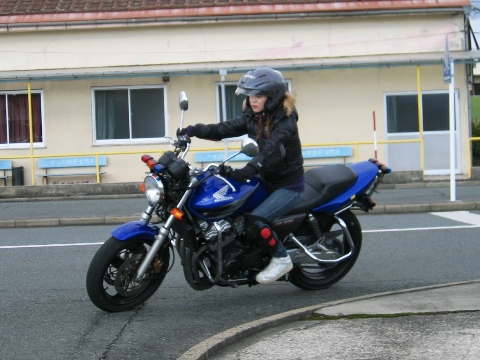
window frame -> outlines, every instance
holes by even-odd
[[[450,119],[446,130],[423,130],[421,135],[419,131],[413,132],[388,132],[388,121],[387,96],[412,95],[418,96],[418,92],[411,91],[409,92],[394,92],[384,93],[384,122],[386,138],[388,141],[393,140],[407,140],[405,143],[399,143],[395,144],[391,143],[387,144],[386,151],[386,157],[388,162],[399,171],[403,171],[422,170],[420,156],[421,151],[419,146],[423,146],[424,158],[423,156],[424,166],[423,171],[425,175],[443,175],[450,172],[450,168],[436,168],[439,166],[428,161],[428,157],[433,155],[439,150],[434,147],[429,147],[430,139],[434,139],[435,136],[449,136],[450,132]],[[456,89],[454,93],[455,128],[454,132],[456,152],[456,173],[460,173],[461,159],[462,154],[461,149],[460,133],[461,125],[459,102],[460,92]],[[430,90],[421,92],[423,100],[423,95],[440,94],[450,94],[448,90]],[[446,147],[451,146],[444,141],[436,143]],[[423,145],[417,141],[422,138]],[[408,142],[408,140],[416,140],[417,142]],[[401,147],[400,152],[397,147]],[[448,118],[450,112],[447,113]]]
[[[219,95],[222,83],[221,81],[215,83],[216,89],[215,93],[216,99],[216,113],[217,123],[221,123],[222,113],[221,115],[222,110],[220,100],[221,100]],[[285,83],[287,87],[287,92],[291,92],[292,85],[292,81],[290,80],[285,79]],[[237,86],[237,82],[225,81],[227,82],[224,82],[225,86]],[[237,114],[234,116],[239,116],[241,113],[241,109],[239,109]],[[234,95],[237,96],[239,95]]]
[[[127,86],[111,86],[91,87],[91,94],[92,116],[92,142],[94,146],[123,145],[132,145],[151,144],[168,143],[168,138],[166,137],[169,132],[169,127],[167,93],[167,89],[166,85],[137,85],[131,86],[125,85]],[[128,113],[130,132],[130,139],[97,139],[95,93],[97,91],[107,91],[109,90],[127,90],[128,98],[128,103],[129,115]],[[141,138],[131,138],[131,105],[130,90],[146,90],[148,89],[162,89],[163,93],[164,113],[164,117],[165,135],[161,137]]]
[[[40,101],[41,109],[40,113],[41,119],[41,126],[42,142],[33,142],[32,144],[34,148],[44,148],[46,143],[45,125],[44,106],[44,91],[40,89],[41,90],[32,90],[29,92],[33,95],[34,94],[40,94]],[[0,150],[19,149],[23,149],[30,148],[30,141],[25,143],[12,143],[0,144]],[[7,96],[7,100],[9,95],[28,95],[28,90],[10,90],[6,91],[0,91],[0,96]],[[7,112],[8,110],[8,102],[7,104]],[[8,125],[8,118],[7,120],[7,127]]]
[[[418,92],[390,92],[384,94],[384,101],[385,123],[385,128],[387,136],[393,136],[412,135],[419,134],[419,130],[415,131],[407,132],[389,132],[388,102],[387,99],[390,96],[412,96],[412,95],[417,97],[417,107],[418,105]],[[422,103],[422,110],[425,111],[423,104],[423,95],[433,95],[438,94],[445,95],[449,95],[448,90],[432,90],[430,91],[421,91]],[[425,123],[422,124],[423,133],[431,133],[448,132],[450,129],[442,130],[424,130]],[[425,122],[425,114],[422,114],[422,121]],[[455,92],[455,96],[459,96],[457,90]],[[417,126],[418,124],[418,108],[417,110]],[[457,126],[457,124],[454,125]]]

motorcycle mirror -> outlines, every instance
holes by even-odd
[[[186,93],[183,91],[181,91],[179,97],[179,105],[181,110],[184,111],[188,110],[188,101]]]
[[[241,152],[242,153],[248,156],[253,157],[259,153],[259,149],[258,145],[256,141],[250,138],[247,138],[242,141],[242,145]]]

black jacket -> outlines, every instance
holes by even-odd
[[[298,115],[295,109],[295,98],[287,93],[281,108],[274,112],[270,126],[270,137],[267,137],[266,129],[262,128],[259,140],[257,139],[258,125],[259,120],[250,107],[244,107],[242,115],[222,123],[206,125],[197,123],[194,128],[194,135],[200,138],[214,140],[247,135],[258,142],[260,153],[249,162],[255,167],[264,180],[274,187],[284,187],[297,181],[304,173],[301,145],[297,127]]]

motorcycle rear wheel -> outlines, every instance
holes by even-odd
[[[311,265],[302,267],[302,264],[296,264],[294,268],[290,273],[290,282],[294,285],[305,290],[313,290],[326,289],[341,280],[351,269],[355,263],[359,255],[362,243],[362,233],[361,226],[356,216],[349,210],[337,214],[346,224],[354,245],[355,249],[352,255],[338,264],[330,265]],[[331,231],[334,226],[340,228],[334,217],[316,215],[317,220],[323,234]],[[345,235],[338,239],[338,243],[332,245],[341,255],[349,252],[350,248]],[[306,225],[307,232],[312,233],[310,225]]]
[[[162,248],[153,261],[142,280],[136,282],[135,278],[139,267],[152,242],[148,240],[126,241],[120,241],[112,236],[100,247],[91,262],[87,272],[86,281],[87,292],[92,303],[100,309],[109,312],[118,312],[131,310],[142,304],[153,295],[163,281],[169,267],[170,254],[168,248]]]

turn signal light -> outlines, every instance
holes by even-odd
[[[183,219],[184,214],[181,210],[177,208],[174,208],[170,211],[171,213],[176,219],[181,220]]]
[[[151,156],[147,154],[143,154],[141,158],[142,162],[146,163],[153,158],[151,157],[153,156]]]
[[[147,161],[147,166],[151,169],[153,169],[156,164],[157,164],[156,159],[155,161],[152,157],[151,159]]]
[[[139,188],[141,192],[145,193],[145,185],[143,182],[139,184]]]

